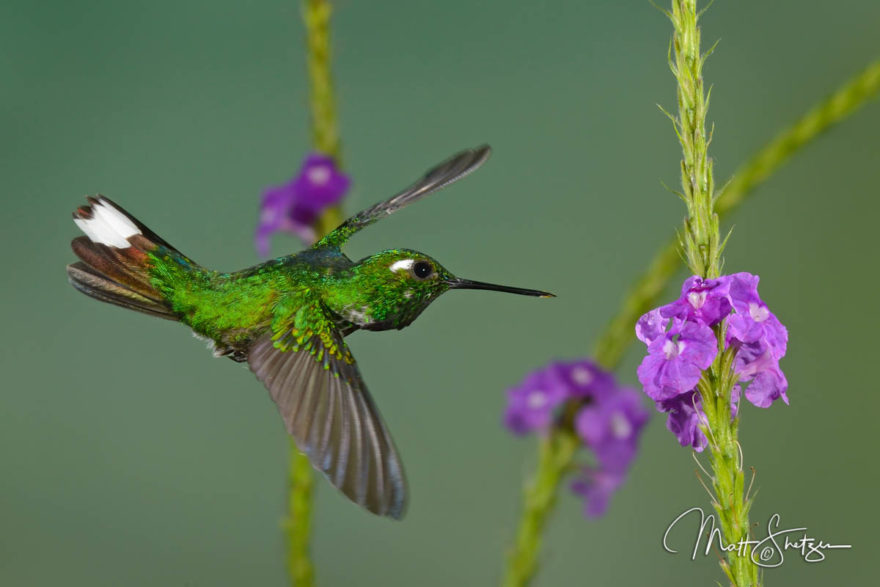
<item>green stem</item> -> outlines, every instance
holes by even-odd
[[[696,0],[672,0],[672,10],[669,16],[674,28],[671,68],[678,83],[678,116],[674,121],[682,150],[682,196],[689,210],[681,240],[690,271],[705,278],[716,278],[720,275],[722,244],[720,237],[719,220],[714,208],[712,165],[708,155],[709,140],[705,132],[708,100],[703,94],[702,66],[707,56],[700,52],[700,33]],[[715,332],[719,348],[718,356],[709,370],[705,371],[698,387],[707,422],[703,429],[708,439],[713,473],[712,482],[715,493],[714,504],[726,543],[735,544],[748,539],[750,499],[744,494],[744,480],[738,436],[738,419],[731,418],[731,390],[735,379],[732,368],[732,353],[724,350],[723,327],[718,327]],[[739,550],[729,550],[721,565],[732,584],[738,587],[751,587],[760,585],[758,567],[751,559],[751,548],[745,547]]]
[[[328,0],[303,0],[302,13],[306,30],[307,64],[310,86],[310,104],[313,146],[316,150],[332,156],[341,168],[341,151],[331,71],[330,21],[332,9]],[[314,569],[310,559],[309,549],[313,495],[313,478],[312,467],[307,457],[291,442],[288,508],[288,518],[285,525],[288,539],[288,566],[292,585],[299,587],[311,587],[314,583]],[[337,206],[326,210],[316,223],[316,236],[321,238],[342,222],[341,208]]]
[[[503,584],[506,587],[516,587],[527,585],[537,570],[537,557],[540,550],[542,533],[556,502],[558,487],[572,463],[579,441],[573,433],[562,430],[555,430],[547,438],[541,438],[538,465],[534,479],[529,483],[524,493],[524,507],[517,531],[515,546],[509,555],[508,564]]]
[[[290,469],[289,478],[290,489],[288,506],[289,510],[289,517],[286,523],[286,528],[288,536],[288,566],[292,585],[299,587],[311,587],[314,583],[314,570],[309,555],[309,543],[311,524],[311,515],[313,491],[312,467],[308,458],[297,449],[291,441]]]
[[[332,56],[330,26],[332,7],[328,0],[303,0],[303,15],[307,36],[307,66],[310,83],[310,103],[313,145],[316,150],[331,156],[336,160],[337,166],[342,166],[340,141],[336,111],[334,86],[332,78],[331,60]],[[319,218],[316,228],[319,238],[332,230],[342,222],[341,209],[337,206],[329,209]]]

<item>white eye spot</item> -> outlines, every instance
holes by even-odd
[[[680,341],[676,342],[671,340],[667,340],[664,344],[663,349],[664,354],[666,359],[669,360],[678,356],[682,353],[685,347],[684,341]]]
[[[548,400],[544,391],[542,390],[534,390],[529,393],[526,400],[527,406],[531,409],[540,409],[547,405]]]
[[[331,176],[331,169],[327,166],[316,166],[318,167],[313,167],[307,171],[307,177],[312,184],[319,185],[323,185],[327,183]]]
[[[573,369],[571,373],[571,377],[574,382],[579,385],[584,386],[588,385],[592,382],[594,378],[592,372],[588,369],[582,366],[578,366]]]
[[[755,303],[749,303],[749,313],[753,320],[757,322],[762,322],[769,318],[770,313],[768,307],[763,307]]]
[[[414,263],[414,259],[403,259],[395,262],[390,266],[390,270],[393,272],[404,270],[408,271]]]
[[[687,297],[689,302],[694,309],[700,309],[704,304],[706,300],[707,294],[706,290],[701,292],[693,292],[689,293]]]
[[[612,415],[610,423],[612,434],[615,438],[620,439],[630,438],[632,431],[632,425],[623,413],[619,412],[612,413]]]

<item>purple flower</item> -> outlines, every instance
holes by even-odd
[[[780,322],[772,312],[762,302],[751,303],[744,311],[735,313],[728,319],[727,338],[728,344],[747,344],[760,343],[766,346],[776,360],[780,359],[786,354],[788,337],[787,329]]]
[[[585,514],[593,519],[604,514],[613,493],[623,482],[638,448],[640,435],[650,414],[642,405],[635,389],[618,386],[613,375],[588,359],[574,361],[554,362],[528,375],[522,383],[507,391],[507,408],[504,414],[504,422],[513,433],[545,432],[557,422],[557,417],[568,406],[580,407],[573,423],[578,436],[595,455],[598,466],[584,469],[583,475],[572,483],[572,490],[586,498]]]
[[[717,353],[717,341],[711,328],[725,320],[725,347],[736,350],[733,367],[740,383],[733,388],[731,400],[732,418],[736,413],[742,391],[749,402],[759,407],[769,407],[778,397],[787,403],[787,381],[779,366],[779,361],[787,352],[788,332],[758,295],[759,277],[748,273],[737,273],[708,281],[694,275],[686,280],[676,301],[648,312],[640,318],[635,328],[637,337],[648,346],[648,352],[638,369],[638,375],[647,395],[654,399],[659,410],[668,414],[667,426],[676,436],[681,444],[701,451],[707,443],[699,424],[705,420],[695,388],[701,374],[712,362]]]
[[[771,347],[765,342],[759,340],[753,343],[740,345],[734,362],[734,368],[741,383],[748,383],[745,393],[746,398],[755,406],[765,408],[770,406],[776,399],[781,398],[786,404],[790,403],[786,394],[788,384],[785,376],[779,366],[779,361]]]
[[[587,359],[565,362],[555,362],[528,375],[521,384],[507,391],[508,401],[504,418],[505,425],[514,433],[547,432],[567,406],[579,407],[574,424],[578,436],[595,455],[598,467],[587,469],[572,485],[573,490],[586,498],[585,514],[589,517],[598,517],[606,510],[610,497],[623,481],[637,451],[640,434],[650,415],[640,402],[639,394],[632,388],[619,387],[612,374]]]
[[[585,517],[597,518],[603,515],[607,509],[611,497],[622,484],[625,479],[625,472],[595,468],[585,468],[580,476],[571,485],[571,490],[585,499],[584,510]]]
[[[580,437],[595,454],[599,463],[604,470],[625,471],[629,466],[637,451],[640,434],[649,417],[649,412],[642,406],[638,393],[633,388],[620,388],[617,392],[598,401],[589,403],[581,409],[576,418],[575,428]]]
[[[557,407],[561,405],[569,396],[568,386],[562,378],[555,364],[551,364],[547,367],[529,374],[521,384],[508,390],[507,394],[508,402],[504,417],[504,422],[509,429],[516,434],[521,435],[536,431],[544,431],[548,429],[553,421]]]
[[[617,389],[617,385],[612,374],[598,366],[587,358],[569,362],[559,362],[554,365],[561,378],[568,388],[569,397],[592,398],[606,397],[611,394]]]
[[[656,402],[657,410],[667,414],[667,429],[674,434],[682,446],[691,446],[695,451],[700,452],[707,446],[708,441],[700,426],[708,424],[702,408],[700,394],[693,390],[685,394],[679,395],[667,400]],[[736,385],[731,389],[731,419],[736,416],[741,392],[740,386]]]
[[[656,401],[664,400],[687,392],[695,387],[700,378],[702,370],[709,367],[717,354],[717,343],[713,332],[706,324],[672,318],[672,327],[667,331],[662,331],[653,338],[648,346],[648,353],[638,368],[637,373],[647,395]]]
[[[781,398],[787,404],[787,381],[779,366],[779,360],[786,354],[788,338],[787,330],[759,297],[757,289],[760,277],[746,273],[737,273],[729,277],[729,294],[735,313],[728,318],[726,336],[728,345],[737,349],[734,367],[741,383],[747,383],[745,395],[749,402],[759,407],[768,408],[776,399]]]
[[[700,397],[694,390],[657,403],[658,411],[667,413],[667,429],[675,435],[681,445],[693,447],[697,452],[701,452],[707,445],[707,438],[699,427],[706,424],[705,416],[700,405]]]
[[[665,318],[676,317],[682,319],[701,323],[711,327],[717,324],[730,314],[731,304],[728,294],[729,281],[727,276],[723,276],[717,279],[704,279],[698,276],[692,276],[684,282],[679,299],[659,309],[661,316]]]
[[[508,401],[504,419],[506,426],[513,432],[520,435],[536,431],[545,431],[550,427],[561,404],[570,399],[593,400],[610,395],[616,391],[617,386],[612,375],[587,359],[568,362],[554,362],[528,375],[521,384],[508,390]]]
[[[255,244],[260,255],[267,256],[270,248],[269,241],[271,235],[278,231],[286,231],[295,234],[307,244],[314,242],[316,236],[313,225],[324,210],[340,201],[350,186],[349,177],[339,171],[333,158],[319,153],[313,153],[306,156],[297,176],[286,184],[266,189],[262,198],[260,219],[255,236]]]

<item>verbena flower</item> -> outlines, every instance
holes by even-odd
[[[575,423],[575,429],[585,444],[591,448],[601,466],[606,470],[626,471],[636,454],[641,430],[648,420],[650,414],[642,405],[638,394],[634,388],[623,387],[595,402],[589,403],[578,412]]]
[[[577,478],[571,484],[572,491],[584,498],[584,516],[591,518],[597,518],[603,515],[607,509],[614,492],[623,484],[626,476],[624,472],[589,467],[585,467]]]
[[[638,378],[648,396],[657,401],[668,399],[687,392],[696,386],[703,370],[709,367],[717,354],[717,343],[713,331],[706,324],[692,320],[684,320],[677,318],[662,318],[650,338],[641,339],[648,345],[648,354],[637,369]],[[645,335],[643,328],[639,334],[640,338]],[[669,322],[671,327],[667,328]]]
[[[731,404],[732,418],[736,414],[740,394],[744,393],[747,400],[758,407],[769,407],[778,397],[787,403],[787,381],[779,366],[779,360],[786,354],[788,334],[785,328],[759,297],[757,289],[759,277],[744,272],[708,280],[693,275],[684,282],[679,298],[673,302],[644,314],[636,324],[636,336],[648,346],[648,353],[637,370],[646,395],[655,400],[658,410],[667,414],[667,428],[674,433],[681,444],[700,451],[706,446],[707,440],[702,430],[707,424],[696,388],[702,371],[709,367],[717,354],[718,343],[712,329],[726,320],[724,346],[735,350],[733,367],[739,383],[732,390]]]
[[[704,279],[698,276],[692,276],[683,283],[680,299],[658,309],[664,318],[675,317],[704,324],[711,327],[716,325],[731,312],[731,304],[728,294],[729,284],[727,278],[713,279]]]
[[[578,437],[595,456],[596,465],[583,470],[583,474],[573,483],[573,490],[586,498],[585,513],[590,517],[596,517],[604,512],[611,496],[624,480],[629,467],[636,455],[641,432],[649,417],[649,412],[641,404],[639,396],[635,389],[619,386],[612,375],[588,359],[567,362],[555,362],[528,375],[521,384],[508,390],[508,402],[504,417],[505,424],[514,434],[546,433],[555,425],[573,425]],[[561,422],[561,417],[569,406],[578,406],[573,423]]]
[[[508,402],[504,417],[505,424],[515,434],[522,435],[537,431],[547,431],[556,417],[557,409],[570,397],[569,386],[562,378],[558,365],[555,363],[529,374],[521,384],[507,391]]]
[[[324,210],[340,202],[350,186],[350,179],[338,169],[332,157],[319,153],[311,153],[305,157],[299,172],[293,179],[284,185],[272,187],[265,190],[262,197],[260,217],[255,236],[255,245],[260,255],[267,256],[270,250],[270,236],[276,232],[284,231],[296,234],[305,244],[312,244],[316,238],[314,224]]]
[[[670,399],[657,402],[656,406],[659,411],[667,414],[666,428],[674,434],[682,446],[691,446],[696,452],[702,452],[708,443],[702,428],[708,425],[707,420],[702,408],[700,395],[693,390],[687,393],[682,394]],[[731,419],[736,416],[740,394],[740,386],[736,385],[732,388],[731,397]]]

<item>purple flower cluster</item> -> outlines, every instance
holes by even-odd
[[[650,414],[642,405],[638,392],[632,388],[619,386],[612,375],[587,359],[569,362],[555,362],[528,375],[521,384],[508,390],[508,402],[504,418],[506,426],[513,432],[520,435],[534,432],[545,433],[556,423],[564,406],[571,401],[581,406],[575,416],[574,427],[579,437],[596,456],[596,466],[583,469],[583,474],[572,484],[572,490],[586,498],[585,512],[588,517],[597,517],[603,514],[613,493],[624,481],[629,467],[636,454],[641,431]]]
[[[740,382],[732,390],[731,404],[734,417],[743,385],[746,400],[759,407],[769,407],[778,397],[788,404],[786,379],[779,366],[779,360],[786,354],[788,332],[757,294],[759,277],[745,272],[711,279],[692,276],[683,283],[680,299],[642,315],[636,326],[636,336],[648,346],[648,352],[638,369],[638,377],[647,395],[656,402],[658,410],[668,414],[667,426],[676,436],[681,444],[701,452],[708,442],[700,427],[706,423],[699,396],[695,389],[702,372],[710,366],[718,354],[718,345],[713,328],[726,319],[725,348],[735,348],[734,369]]]
[[[255,244],[260,256],[268,256],[270,249],[270,236],[275,232],[284,231],[293,233],[307,244],[312,244],[316,239],[314,224],[323,211],[341,201],[350,186],[350,179],[338,169],[332,157],[318,153],[312,153],[305,158],[298,174],[289,182],[283,185],[269,188],[264,191],[261,204],[261,213],[255,236]]]

